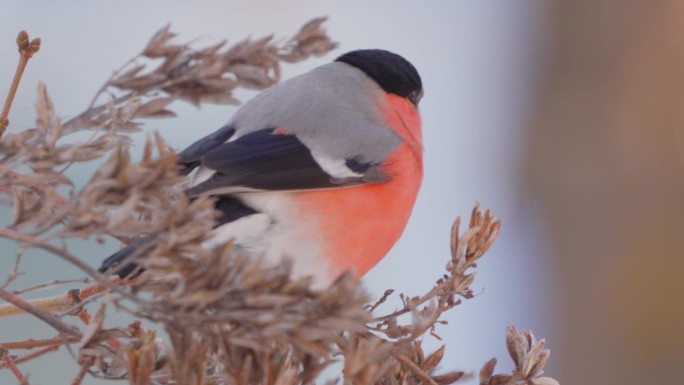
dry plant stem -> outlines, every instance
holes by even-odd
[[[75,132],[83,128],[88,126],[86,122],[92,117],[97,115],[105,111],[110,103],[115,105],[128,100],[136,93],[130,92],[115,98],[110,101],[110,102],[102,104],[96,107],[92,106],[87,110],[63,123],[63,131],[65,135]],[[109,86],[107,84],[103,87]]]
[[[51,313],[36,306],[9,292],[0,289],[0,298],[13,304],[18,307],[42,320],[54,328],[61,333],[73,336],[81,337],[82,333],[76,328],[64,323]]]
[[[62,345],[68,343],[78,343],[80,338],[74,337],[55,337],[55,338],[40,340],[29,339],[21,341],[5,342],[1,345],[4,346],[9,350],[24,349],[31,349],[41,347],[53,347]]]
[[[7,275],[7,277],[5,281],[5,283],[0,286],[0,290],[5,288],[13,282],[20,274],[18,271],[19,267],[20,259],[21,261],[22,252],[20,251],[21,252],[17,252],[15,256],[15,260],[12,267]]]
[[[49,187],[37,185],[32,187],[33,190],[36,190],[42,194],[51,198],[53,202],[59,205],[66,205],[70,202],[68,199],[62,196],[53,189]],[[16,178],[23,177],[24,175],[15,171],[11,170],[5,170],[1,164],[0,167],[0,173],[4,172],[8,177]],[[10,195],[14,195],[15,191],[12,187],[0,186],[0,192]],[[112,234],[109,235],[125,243],[130,241],[122,237]],[[0,131],[0,137],[3,135]]]
[[[102,276],[97,272],[88,265],[66,252],[62,249],[52,245],[33,236],[26,234],[7,228],[0,228],[0,237],[22,242],[28,246],[40,248],[59,256],[66,260],[93,277]],[[109,282],[105,279],[100,278],[98,281],[106,286]]]
[[[80,306],[84,300],[105,291],[108,288],[100,284],[93,284],[77,291],[71,290],[55,296],[30,300],[26,301],[32,304],[43,309],[51,311],[67,311],[72,312]],[[0,304],[0,317],[11,316],[26,313],[23,310],[10,304]],[[110,282],[114,285],[120,281],[120,277],[115,277]],[[89,322],[83,321],[87,324]]]
[[[373,319],[373,322],[380,322],[385,321],[396,318],[402,315],[409,313],[433,298],[434,298],[441,288],[440,286],[436,286],[429,291],[429,292],[413,302],[411,306],[399,310],[387,315],[378,317]]]
[[[91,279],[87,277],[81,277],[83,278],[69,279],[61,280],[57,279],[22,289],[12,291],[13,295],[14,294],[20,295],[29,292],[37,291],[42,289],[54,287],[60,285],[71,283],[82,283],[87,284],[91,282]]]
[[[78,374],[74,380],[72,380],[71,385],[80,385],[82,382],[85,375],[88,371],[88,370],[94,363],[94,359],[90,357],[88,357],[81,360],[81,366]]]
[[[415,374],[428,384],[433,385],[439,385],[433,379],[412,361],[405,356],[401,354],[394,354],[394,357]]]
[[[54,199],[56,203],[63,205],[68,203],[69,201],[65,198],[58,194],[52,189],[48,187],[38,185],[31,188],[36,190],[45,195],[49,196]],[[0,164],[0,172],[11,178],[17,178],[25,175],[12,170],[7,170]],[[12,195],[15,191],[10,187],[4,186],[0,186],[0,192]],[[3,135],[0,131],[0,137]]]
[[[38,38],[30,42],[28,35],[25,31],[21,31],[18,35],[17,40],[17,44],[20,54],[20,58],[7,97],[3,106],[2,112],[0,112],[0,139],[9,123],[8,115],[22,76],[29,60],[40,48],[40,39]]]
[[[42,309],[55,312],[56,311],[64,310],[72,307],[80,303],[72,291],[68,291],[64,293],[56,296],[27,300],[27,302]],[[27,313],[22,309],[10,304],[0,304],[0,317],[11,316]]]
[[[125,69],[130,65],[134,63],[139,57],[137,56],[132,58],[131,58],[118,69],[112,72],[112,73],[105,83],[101,86],[92,98],[89,104],[87,111],[91,111],[95,105],[99,97],[106,91],[110,84],[112,80],[113,80]],[[132,94],[127,94],[129,95],[128,98]],[[78,117],[74,118],[78,120]]]
[[[65,198],[57,193],[52,189],[47,186],[33,186],[32,188],[44,194],[49,196],[54,199],[56,203],[64,205],[70,202]],[[12,170],[5,170],[3,166],[0,164],[0,173],[4,173],[10,177],[20,177],[25,175]],[[0,189],[0,192],[11,194],[13,193],[13,189],[8,187]],[[0,132],[0,136],[2,135]]]
[[[413,298],[402,308],[388,315],[377,317],[372,321],[377,322],[384,322],[413,311],[438,296],[437,310],[434,321],[438,318],[440,313],[456,304],[448,304],[449,296],[443,295],[453,291],[452,286],[456,284],[461,285],[468,279],[473,279],[472,274],[468,278],[467,270],[475,266],[475,262],[489,249],[496,238],[500,229],[500,221],[494,217],[487,211],[483,213],[479,203],[474,207],[471,217],[469,227],[463,234],[459,236],[460,217],[455,221],[452,230],[452,260],[451,265],[448,269],[452,276],[450,279],[438,281],[436,285],[426,294],[417,298]],[[452,294],[463,296],[468,292],[457,291]],[[463,289],[467,289],[468,284]]]
[[[8,350],[4,346],[0,345],[0,357],[7,367],[9,367],[15,376],[19,381],[20,384],[28,384],[26,379],[17,367],[15,363],[13,358],[8,354]]]
[[[9,90],[1,113],[0,114],[0,137],[4,132],[9,123],[8,115],[15,96],[22,76],[29,59],[26,55],[21,54],[13,79],[12,83]]]
[[[89,313],[85,309],[81,309],[78,313],[77,315],[80,320],[87,326],[91,323],[92,318]],[[107,342],[112,348],[116,350],[120,350],[122,348],[123,344],[116,338],[110,338],[106,340],[108,341]]]
[[[60,257],[83,271],[96,280],[105,288],[111,290],[117,290],[116,279],[115,281],[111,281],[84,262],[70,254],[63,249],[57,247],[30,235],[24,234],[8,228],[0,228],[0,237],[22,242],[28,246],[37,247],[56,255]],[[136,300],[137,297],[121,291],[119,289],[120,294],[129,299]]]
[[[53,352],[58,350],[60,346],[54,345],[56,346],[50,346],[36,351],[13,359],[15,364],[20,364],[31,360],[41,356],[45,354]],[[0,369],[5,368],[6,364],[0,363]]]

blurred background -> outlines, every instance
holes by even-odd
[[[364,280],[376,297],[389,288],[412,295],[428,291],[449,257],[448,230],[457,214],[466,217],[477,200],[503,220],[502,233],[490,253],[482,260],[474,287],[478,295],[447,314],[448,323],[437,330],[443,341],[428,337],[423,342],[428,352],[447,343],[444,370],[461,369],[476,372],[489,357],[499,357],[498,372],[512,369],[504,344],[505,327],[512,324],[546,338],[552,352],[546,373],[564,384],[684,384],[684,321],[682,233],[684,228],[684,107],[684,3],[674,0],[648,2],[593,0],[567,2],[538,0],[384,1],[364,2],[175,0],[98,2],[82,0],[69,2],[4,0],[0,5],[0,96],[7,91],[17,60],[14,38],[22,28],[43,39],[41,50],[29,64],[10,116],[10,133],[33,126],[36,82],[45,81],[58,111],[65,119],[82,111],[111,72],[140,51],[154,32],[169,22],[181,42],[196,39],[199,45],[273,34],[278,38],[289,36],[312,17],[328,16],[327,29],[340,48],[326,57],[284,67],[284,78],[300,74],[351,49],[384,48],[405,56],[420,70],[426,94],[421,104],[425,142],[425,179],[414,213],[401,241]],[[227,121],[236,108],[206,105],[199,110],[179,102],[172,106],[179,118],[147,122],[146,131],[159,131],[178,149]],[[74,278],[80,274],[56,258],[35,253],[25,257],[14,289],[58,278]],[[69,381],[77,371],[67,353],[37,360],[23,366],[33,385]],[[0,342],[52,334],[51,330],[27,316],[0,320]],[[94,266],[119,246],[113,240],[102,245],[86,241],[71,248]],[[14,245],[0,239],[0,272],[3,276],[13,262]],[[112,325],[131,320],[109,308]],[[9,372],[0,370],[0,384],[16,383]],[[89,174],[71,175],[77,181],[85,181]],[[237,93],[246,101],[254,92]],[[145,133],[134,136],[140,144]],[[91,377],[86,384],[101,383]]]

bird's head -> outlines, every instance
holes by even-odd
[[[384,50],[374,49],[359,50],[351,51],[342,55],[335,60],[338,62],[343,62],[359,69],[375,81],[385,92],[397,95],[409,99],[416,107],[423,95],[422,81],[416,69],[408,60],[397,54]]]

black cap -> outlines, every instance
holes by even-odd
[[[353,66],[361,70],[371,78],[385,91],[403,97],[408,98],[416,107],[423,95],[422,83],[419,75],[414,66],[400,55],[385,50],[375,49],[367,49],[348,52],[337,58],[336,61],[345,63]]]

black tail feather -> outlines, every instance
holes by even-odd
[[[133,261],[149,252],[154,244],[152,241],[154,236],[150,235],[135,241],[129,245],[116,252],[104,260],[98,270],[101,272],[110,272],[123,278],[136,276],[144,271]],[[229,196],[221,196],[215,202],[215,208],[220,214],[215,223],[214,228],[233,221],[243,217],[257,213],[257,211],[247,206],[236,198]]]

